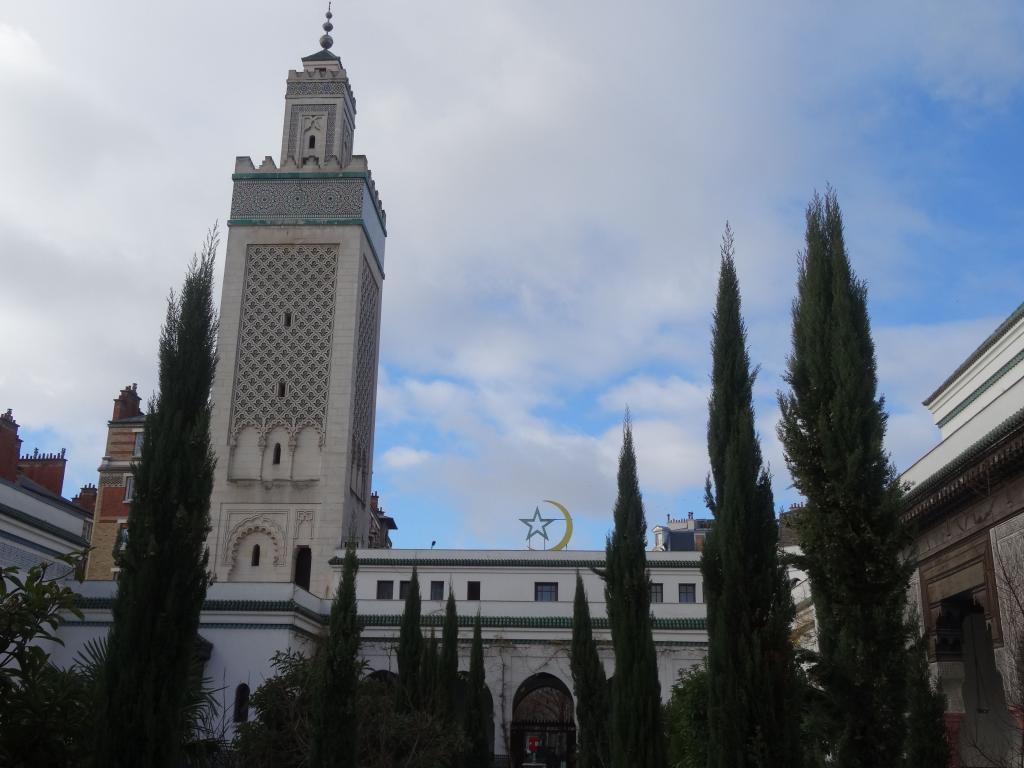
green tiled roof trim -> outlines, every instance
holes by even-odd
[[[938,422],[937,426],[941,428],[961,413],[996,383],[1001,378],[1024,360],[1024,350],[1022,350],[972,392],[952,410]]]
[[[907,492],[904,498],[904,504],[907,509],[926,495],[939,487],[953,476],[967,467],[983,453],[1024,426],[1024,408],[1022,408],[1001,423],[941,468]]]
[[[89,542],[83,537],[74,535],[64,529],[8,506],[0,503],[0,514],[23,523],[38,530],[44,531],[79,547],[83,549],[89,547]]]
[[[326,624],[329,617],[299,605],[293,601],[219,600],[206,600],[203,606],[203,611],[248,612],[292,612],[306,617],[321,624]],[[572,628],[572,617],[533,617],[481,616],[482,627],[538,629],[549,628]],[[705,620],[701,618],[680,618],[664,619],[654,618],[652,627],[657,630],[705,630]],[[401,614],[389,615],[360,615],[359,619],[362,627],[399,627],[401,620]],[[79,609],[109,609],[112,604],[112,598],[79,598],[75,603]],[[443,626],[443,616],[421,616],[421,626]],[[459,626],[471,627],[475,620],[475,615],[459,615]],[[595,629],[609,629],[607,618],[595,617],[592,621]]]
[[[601,568],[606,567],[606,561],[597,559],[561,560],[538,560],[509,558],[505,559],[457,558],[394,558],[360,557],[358,561],[360,566],[409,567],[417,566],[422,567],[496,567],[503,568],[534,567],[578,569]],[[665,568],[700,568],[700,561],[666,560],[648,561],[648,567]],[[342,565],[342,558],[334,557],[329,562],[333,565]]]
[[[1007,319],[1002,322],[990,336],[986,338],[978,348],[923,402],[925,406],[929,405],[937,396],[996,343],[1019,321],[1024,317],[1024,303],[1021,303],[1010,315]]]

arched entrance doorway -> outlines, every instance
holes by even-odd
[[[567,686],[555,676],[547,673],[538,673],[525,680],[516,692],[513,702],[513,719],[510,727],[511,747],[511,766],[518,768],[531,759],[550,768],[574,768],[576,740],[573,697]]]

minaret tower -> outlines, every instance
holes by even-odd
[[[219,357],[215,381],[212,435],[218,462],[211,505],[210,560],[220,581],[293,582],[326,597],[330,583],[329,559],[349,540],[365,547],[368,535],[386,218],[364,156],[352,155],[356,105],[346,71],[333,51],[331,13],[328,9],[320,50],[302,59],[302,70],[288,73],[279,167],[269,155],[257,168],[248,156],[236,159],[220,312]]]

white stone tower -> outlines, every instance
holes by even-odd
[[[302,69],[288,74],[280,167],[268,156],[257,169],[248,156],[236,159],[220,312],[219,359],[215,381],[212,437],[218,458],[211,507],[210,553],[218,581],[295,582],[325,597],[331,581],[330,557],[348,540],[367,545],[386,219],[364,156],[352,155],[356,106],[346,71],[332,49],[330,11],[319,51],[302,59]]]

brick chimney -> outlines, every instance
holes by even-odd
[[[134,383],[121,390],[118,398],[114,400],[114,404],[112,420],[116,421],[133,417],[140,416],[142,412],[140,407],[141,399],[137,393],[137,384]]]
[[[0,415],[0,477],[11,482],[16,482],[19,453],[22,441],[18,436],[19,426],[14,419],[10,408],[4,414]]]
[[[62,496],[64,477],[67,463],[65,448],[58,453],[41,453],[36,448],[32,454],[21,457],[18,463],[18,470],[25,476],[56,494]]]
[[[83,486],[77,495],[71,500],[73,504],[92,514],[94,513],[97,496],[97,487],[90,483]]]

